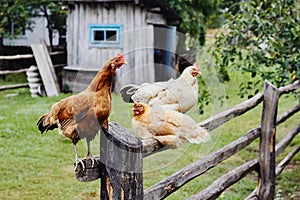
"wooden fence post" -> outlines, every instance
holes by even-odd
[[[109,123],[109,132],[101,131],[100,146],[101,175],[101,189],[100,200],[113,199],[122,199],[139,200],[143,199],[143,187],[142,164],[143,160],[142,155],[142,143],[139,139],[122,127],[116,123]]]
[[[275,195],[275,178],[276,180],[275,170],[276,166],[275,161],[275,146],[276,126],[277,108],[278,104],[279,92],[272,84],[265,80],[264,91],[264,96],[262,116],[261,127],[260,143],[259,148],[259,164],[260,168],[259,173],[258,188],[257,192],[258,198],[262,200],[265,199],[274,199]]]

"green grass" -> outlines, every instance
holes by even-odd
[[[62,94],[58,97],[47,97],[31,98],[28,89],[20,89],[0,92],[0,183],[0,199],[99,199],[99,181],[84,183],[77,181],[74,174],[74,152],[70,141],[58,135],[57,130],[41,135],[37,129],[36,122],[41,115],[49,111],[51,105],[70,94]],[[260,126],[262,105],[241,116],[230,121],[223,126],[211,132],[212,141],[198,145],[186,144],[175,150],[169,150],[144,158],[144,187],[147,188],[177,171],[240,137],[253,127]],[[166,199],[184,199],[198,192],[206,187],[219,177],[235,167],[251,159],[258,157],[258,139],[249,147],[221,163],[200,177],[196,178],[171,195]],[[286,199],[295,199],[300,198],[299,192],[300,170],[299,164],[300,158],[299,153],[292,161],[287,170],[278,177],[276,191],[278,198],[282,196]],[[254,172],[224,192],[218,199],[243,199],[257,186],[257,174]],[[131,120],[132,112],[129,105],[122,102],[119,96],[113,94],[113,110],[111,116],[111,121],[116,121],[131,131]],[[231,106],[244,101],[237,96],[238,90],[236,82],[240,80],[237,74],[232,81],[224,86],[226,94],[231,97],[222,108]],[[299,122],[300,115],[299,113],[277,128],[277,138],[281,138]],[[199,122],[214,114],[216,104],[206,106],[204,115],[199,115],[196,107],[187,113]],[[282,97],[280,101],[279,114],[298,103],[291,97],[287,98]],[[80,158],[87,154],[85,141],[81,141],[77,144]],[[92,143],[93,154],[99,153],[99,135]],[[292,143],[293,147],[300,144],[300,139],[298,135]],[[292,147],[288,148],[280,158],[287,154]]]

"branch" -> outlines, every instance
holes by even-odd
[[[240,180],[249,173],[258,167],[258,159],[254,159],[249,161],[238,167],[230,171],[219,178],[215,181],[209,186],[197,194],[194,195],[187,199],[214,199],[218,197],[222,192]],[[287,134],[276,146],[276,157],[280,154],[282,150],[286,148],[286,147],[300,131],[300,125],[298,125]],[[299,152],[300,146],[295,149],[286,156],[276,167],[276,177],[282,172],[284,168],[293,157],[295,155]],[[250,198],[256,198],[256,189],[247,197]]]

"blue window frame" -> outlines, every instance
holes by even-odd
[[[90,43],[91,46],[102,47],[112,47],[121,48],[122,46],[122,41],[121,34],[123,30],[123,26],[120,24],[112,24],[102,25],[98,25],[92,24],[94,25],[89,25],[89,29]]]

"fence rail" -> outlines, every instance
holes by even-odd
[[[218,164],[246,147],[260,136],[260,151],[264,153],[265,157],[251,160],[223,175],[205,189],[189,198],[190,199],[214,199],[220,195],[223,191],[241,179],[247,174],[254,170],[258,172],[259,178],[259,187],[249,195],[249,199],[261,198],[274,199],[275,177],[280,174],[288,162],[299,151],[299,147],[293,151],[276,166],[274,160],[290,143],[300,130],[300,123],[292,130],[275,146],[276,126],[284,122],[295,114],[300,111],[300,104],[286,111],[277,117],[277,106],[279,97],[283,94],[288,93],[300,87],[300,82],[297,81],[292,84],[278,89],[266,81],[264,93],[260,93],[248,100],[242,103],[225,110],[198,124],[205,127],[211,131],[230,120],[247,112],[263,102],[262,121],[261,127],[254,128],[238,139],[211,153],[205,157],[187,166],[142,192],[143,182],[141,177],[136,178],[136,174],[141,173],[141,163],[143,158],[157,152],[166,150],[154,139],[142,140],[142,147],[137,148],[141,144],[137,142],[135,148],[139,151],[134,151],[124,147],[132,141],[138,141],[134,136],[121,126],[115,123],[110,123],[110,130],[101,135],[101,152],[98,160],[100,164],[94,168],[86,161],[87,167],[85,172],[80,170],[76,172],[77,179],[83,181],[89,181],[101,178],[101,198],[105,199],[109,197],[120,197],[120,192],[127,197],[135,197],[130,199],[163,199],[171,194],[193,179],[200,176]],[[106,160],[112,152],[119,149],[123,151],[118,151],[117,155],[122,158],[131,158],[120,162],[123,169],[118,169],[120,161]],[[114,170],[114,173],[104,173],[105,169]],[[122,174],[124,166],[128,173]],[[111,143],[109,149],[106,143]],[[133,183],[127,180],[137,180]],[[93,171],[93,177],[89,174]],[[111,150],[114,146],[115,150]]]
[[[21,55],[16,55],[4,56],[0,56],[0,60],[14,60],[27,59],[34,58],[34,55],[32,54],[25,54]],[[0,86],[0,91],[20,88],[29,87],[30,84],[28,83],[17,83],[19,84],[14,84],[4,85]],[[21,68],[23,69],[13,70],[0,70],[0,76],[1,76],[5,77],[6,75],[13,74],[26,73],[29,68]],[[61,52],[49,52],[50,56],[61,55],[66,53],[59,51]],[[57,64],[52,66],[55,68],[60,68],[65,66],[65,64]]]

